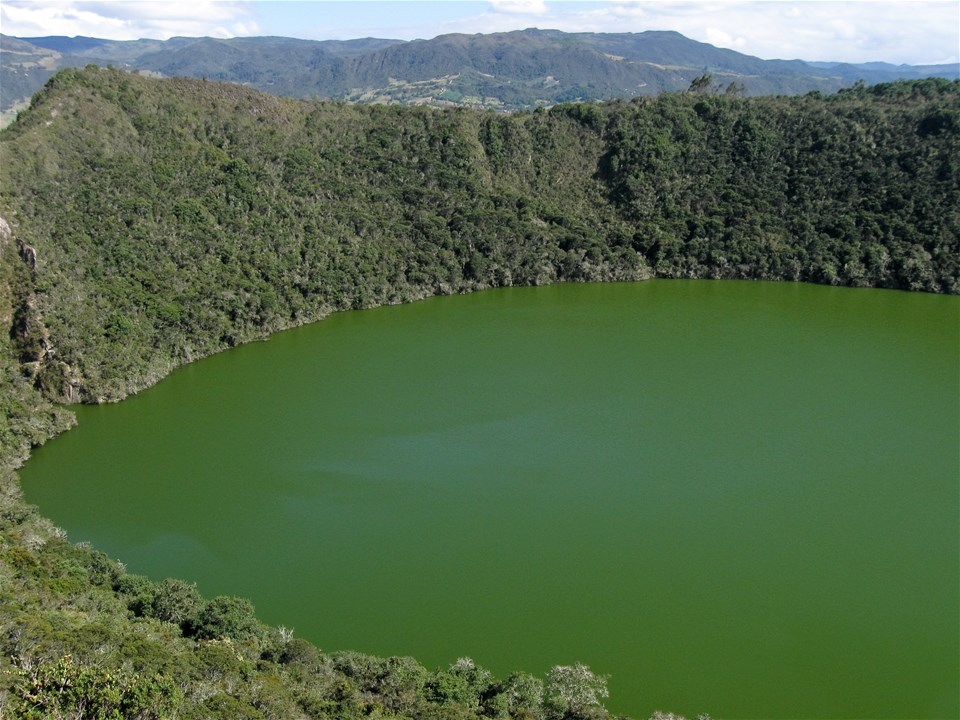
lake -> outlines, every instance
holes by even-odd
[[[151,389],[114,406],[78,408],[79,426],[37,450],[21,473],[27,498],[70,534],[125,562],[131,572],[196,581],[202,593],[248,596],[265,622],[285,625],[325,650],[354,649],[380,655],[412,655],[431,668],[468,656],[502,677],[516,669],[543,675],[551,665],[584,662],[610,678],[610,709],[644,719],[655,709],[730,718],[934,718],[960,715],[960,298],[780,283],[657,280],[639,283],[510,288],[338,315],[184,367]]]

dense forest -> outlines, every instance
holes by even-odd
[[[604,680],[581,666],[557,667],[545,680],[518,673],[500,681],[466,658],[433,672],[406,658],[376,659],[350,652],[324,654],[283,629],[262,627],[246,600],[202,597],[181,581],[149,582],[87,547],[74,546],[20,498],[15,468],[30,449],[72,422],[62,403],[114,401],[154,383],[183,363],[338,311],[506,285],[676,277],[773,279],[948,293],[960,292],[960,82],[934,79],[855,88],[827,96],[745,98],[712,91],[708,77],[686,93],[599,104],[572,104],[517,114],[282,99],[237,86],[193,80],[154,80],[116,70],[93,68],[58,73],[0,138],[0,314],[7,329],[0,337],[0,533],[0,608],[3,684],[0,707],[25,717],[66,717],[79,706],[91,717],[603,717]]]

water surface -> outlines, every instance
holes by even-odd
[[[958,474],[960,470],[960,298],[772,283],[654,281],[642,283],[507,289],[341,315],[185,367],[154,388],[116,406],[80,408],[78,427],[39,450],[22,473],[27,497],[71,534],[124,561],[131,572],[196,581],[203,593],[251,597],[263,620],[288,626],[322,647],[414,656],[428,666],[446,665],[465,654],[502,676],[517,668],[540,674],[552,665],[581,661],[611,678],[611,709],[644,718],[655,709],[730,718],[928,718],[960,715]]]

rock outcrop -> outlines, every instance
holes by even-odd
[[[0,320],[10,340],[14,356],[21,372],[48,399],[62,403],[77,403],[81,399],[79,378],[70,366],[57,358],[56,350],[41,312],[34,284],[34,277],[37,271],[37,250],[16,238],[8,221],[0,216],[0,255],[8,265],[4,274],[0,308]],[[17,263],[12,254],[15,246],[21,263]]]

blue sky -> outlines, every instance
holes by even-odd
[[[371,36],[403,39],[428,38],[449,32],[486,33],[534,27],[571,31],[636,32],[647,30],[675,30],[691,38],[765,58],[793,58],[855,62],[878,61],[920,64],[960,61],[960,4],[955,0],[844,0],[777,0],[739,1],[615,0],[587,2],[540,0],[420,0],[321,1],[143,0],[0,0],[0,33],[22,37],[45,35],[84,35],[122,40],[146,37],[165,39],[176,35],[222,37],[276,35],[314,39],[343,39]]]

